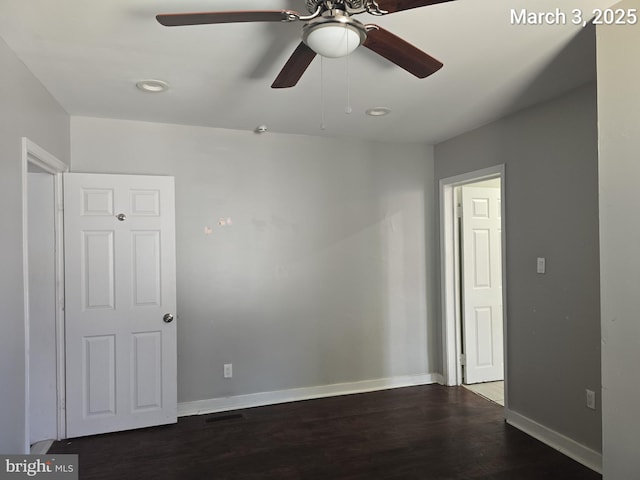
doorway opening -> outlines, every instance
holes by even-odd
[[[507,344],[506,337],[505,243],[505,204],[501,199],[505,198],[504,165],[494,167],[440,180],[441,256],[441,275],[443,318],[443,372],[446,385],[464,385],[484,397],[503,405],[507,404],[505,383],[507,379],[506,348]]]
[[[64,352],[63,345],[64,305],[62,231],[62,173],[68,169],[66,165],[27,138],[22,138],[22,183],[24,314],[25,336],[25,397],[26,401],[25,418],[25,453],[41,453],[46,448],[41,445],[64,437]]]

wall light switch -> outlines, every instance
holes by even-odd
[[[546,271],[546,261],[544,257],[538,257],[537,260],[537,273],[540,274],[544,274]]]
[[[586,390],[586,406],[591,409],[596,409],[596,401],[595,392],[591,390],[587,389]]]
[[[232,378],[233,373],[232,372],[232,364],[224,364],[224,378]]]

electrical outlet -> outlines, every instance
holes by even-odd
[[[587,389],[586,390],[586,406],[591,409],[595,410],[596,408],[596,399],[595,392],[591,390]]]
[[[544,274],[546,271],[546,259],[543,257],[538,257],[537,260],[536,266],[536,270],[538,274]]]
[[[233,373],[232,372],[232,364],[224,364],[224,378],[232,378]]]

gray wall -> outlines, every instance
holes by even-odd
[[[23,301],[22,236],[21,137],[26,136],[62,160],[68,162],[69,156],[69,118],[64,111],[0,38],[0,203],[2,210],[0,221],[0,302],[2,306],[2,333],[0,337],[0,413],[0,453],[23,453],[28,433],[25,429],[25,336]]]
[[[435,180],[505,163],[507,312],[509,405],[512,410],[597,451],[601,449],[601,411],[588,410],[585,405],[585,388],[600,392],[600,353],[599,294],[596,89],[592,83],[554,100],[534,107],[435,146]],[[536,275],[536,257],[546,257],[547,274]]]
[[[303,387],[436,372],[436,345],[439,341],[434,320],[433,279],[433,171],[432,148],[422,145],[388,144],[350,140],[250,132],[76,117],[72,119],[72,170],[78,172],[165,174],[176,177],[178,317],[178,389],[180,402]],[[233,363],[234,378],[222,379],[223,363]],[[231,218],[232,226],[218,226],[219,218]],[[214,233],[205,236],[204,227],[211,227]]]
[[[603,435],[603,467],[605,480],[624,480],[640,477],[640,418],[637,413],[640,402],[640,390],[637,379],[640,362],[640,249],[640,226],[634,213],[640,202],[637,183],[640,176],[639,142],[640,136],[640,67],[637,60],[640,56],[640,32],[637,26],[617,26],[599,27],[597,31],[598,64],[599,157],[602,331]],[[640,2],[625,1],[616,6],[623,8],[640,8]]]

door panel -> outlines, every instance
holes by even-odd
[[[462,227],[463,331],[463,346],[465,354],[464,383],[474,383],[503,380],[503,345],[502,290],[500,192],[499,188],[489,188],[466,186],[462,188]]]
[[[160,276],[161,272],[160,267],[161,260],[160,251],[160,245],[161,231],[131,231],[132,251],[133,251],[131,268],[133,280],[133,305],[138,307],[147,306],[156,306],[161,305],[161,280]]]
[[[480,368],[491,366],[493,362],[493,337],[492,314],[492,309],[489,307],[483,307],[474,309],[475,317],[476,347],[475,365]]]
[[[83,397],[83,413],[86,418],[97,416],[112,416],[116,415],[115,394],[116,387],[115,380],[116,361],[115,354],[115,336],[111,335],[84,337],[83,374],[81,381]]]
[[[134,411],[139,411],[160,408],[162,404],[162,379],[161,375],[162,369],[162,331],[157,331],[153,332],[135,333],[132,338],[133,343],[132,348],[133,361],[132,364],[132,375],[133,394],[132,403]]]
[[[67,379],[67,436],[71,437],[144,427],[175,422],[177,417],[176,376],[176,322],[164,323],[164,313],[175,313],[175,274],[174,189],[172,177],[83,174],[64,174],[65,206],[66,369]]]
[[[82,240],[80,254],[82,281],[81,287],[83,292],[84,310],[97,309],[108,309],[113,310],[115,306],[114,243],[114,231],[81,231]]]
[[[490,245],[490,231],[487,229],[473,229],[471,233],[473,249],[472,254],[473,263],[471,266],[473,272],[474,282],[473,289],[491,288]]]

